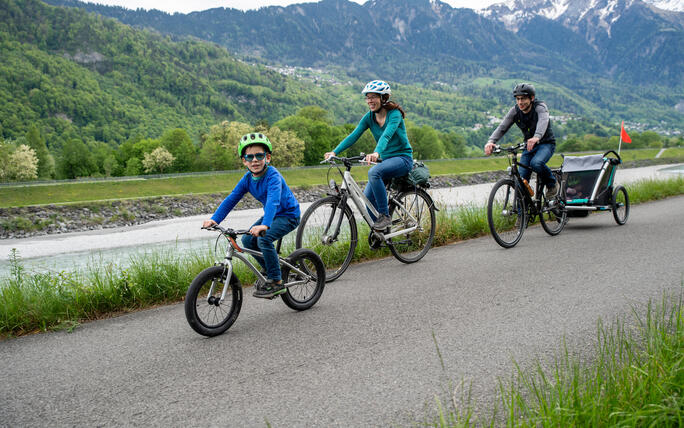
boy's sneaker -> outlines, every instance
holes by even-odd
[[[255,291],[253,292],[253,296],[259,298],[271,298],[277,295],[281,294],[286,291],[286,289],[282,280],[277,282],[269,278],[265,283],[261,284],[259,280],[255,286]]]
[[[546,189],[545,196],[547,200],[551,200],[557,196],[559,190],[559,186],[557,182],[555,183],[554,183],[553,187],[546,186]]]
[[[391,218],[387,215],[383,214],[381,214],[376,220],[373,225],[372,228],[379,231],[383,230],[391,226],[392,222]]]

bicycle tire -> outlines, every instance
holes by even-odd
[[[428,194],[422,188],[401,193],[396,197],[412,216],[418,220],[418,228],[412,232],[388,239],[389,248],[394,257],[404,263],[410,264],[418,261],[426,255],[433,243],[436,229],[436,223],[434,203]],[[411,220],[396,204],[392,198],[389,208],[389,212],[393,222],[389,232],[410,227]]]
[[[288,307],[299,311],[311,308],[320,298],[324,289],[326,281],[325,276],[326,272],[324,264],[318,255],[313,251],[307,248],[302,248],[296,250],[287,257],[288,262],[311,275],[312,279],[303,284],[288,288],[286,292],[281,295],[283,301]],[[293,271],[287,266],[283,266],[282,270],[283,278],[286,284],[293,281],[300,281],[305,279],[301,275]]]
[[[195,277],[187,291],[184,306],[187,320],[191,328],[199,334],[210,337],[222,334],[230,328],[238,317],[242,303],[242,286],[237,278],[233,273],[230,283],[230,289],[226,297],[227,302],[215,300],[220,298],[225,281],[226,269],[222,266],[213,266],[202,271]],[[214,288],[209,296],[211,285],[215,280]]]
[[[560,189],[555,201],[548,201],[544,192],[542,192],[540,203],[541,203],[541,207],[539,216],[542,227],[546,233],[552,236],[558,235],[564,228],[567,223],[567,211],[563,202],[564,198],[563,193]],[[560,174],[554,173],[559,187],[562,187],[562,183]],[[550,202],[555,204],[551,207],[549,206]]]
[[[487,206],[487,216],[490,232],[497,243],[504,248],[512,248],[519,242],[523,235],[527,224],[527,211],[525,201],[520,192],[516,187],[516,183],[511,178],[505,178],[496,182],[490,193]]]
[[[325,266],[326,272],[326,282],[331,282],[339,278],[347,269],[353,258],[358,239],[358,231],[355,218],[349,206],[345,205],[343,211],[339,210],[340,198],[330,196],[315,201],[304,213],[297,231],[295,247],[298,249],[303,248],[310,248],[320,257]],[[338,236],[334,239],[324,239],[325,224],[335,224],[336,217],[341,212],[343,216]]]
[[[615,188],[613,192],[612,199],[612,210],[614,219],[618,225],[624,225],[629,217],[630,205],[628,194],[625,188],[620,185]]]

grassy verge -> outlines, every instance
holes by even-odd
[[[223,193],[231,191],[245,172],[241,170],[213,174],[180,176],[119,181],[75,182],[28,186],[0,186],[0,208],[95,201],[146,198],[157,196],[216,193]],[[503,170],[509,165],[504,156],[486,158],[456,159],[429,161],[428,165],[433,176],[461,174]],[[325,169],[317,168],[295,168],[281,171],[290,187],[306,187],[328,184]],[[655,149],[622,151],[623,160],[628,161],[646,159],[653,159],[659,150]],[[660,159],[680,159],[684,162],[684,149],[672,148],[664,152]],[[367,177],[367,167],[354,167],[352,172],[356,180],[365,181]],[[561,166],[561,155],[555,155],[548,164],[553,167]],[[339,182],[339,175],[335,177]]]
[[[681,291],[679,296],[665,295],[660,303],[649,301],[645,309],[633,307],[632,318],[625,321],[619,319],[607,326],[598,321],[597,336],[598,340],[593,351],[582,360],[571,355],[566,346],[550,365],[537,362],[531,369],[522,369],[517,365],[511,381],[500,381],[500,395],[503,413],[497,417],[497,409],[491,409],[491,415],[479,420],[472,409],[473,403],[467,403],[462,407],[456,402],[450,410],[442,407],[433,425],[441,427],[495,426],[522,427],[614,426],[618,427],[684,427],[684,316]]]
[[[210,250],[182,256],[172,252],[134,256],[126,268],[110,265],[98,265],[83,272],[31,273],[24,270],[18,254],[10,254],[11,276],[0,279],[0,336],[18,335],[64,327],[72,327],[80,322],[101,318],[114,314],[181,300],[194,276],[204,268],[212,265],[215,258]],[[471,205],[452,210],[443,210],[438,213],[435,246],[484,235],[488,233],[485,207]],[[647,180],[628,185],[628,192],[633,203],[645,201],[684,193],[684,178],[678,177],[663,181]],[[384,257],[390,253],[387,249],[371,250],[365,238],[360,238],[355,257],[356,261]],[[251,283],[254,277],[242,264],[237,264],[236,273],[243,283]],[[369,230],[360,228],[359,237],[366,237]],[[282,251],[285,255],[293,248],[285,246]]]

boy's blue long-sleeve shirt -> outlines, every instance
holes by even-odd
[[[376,142],[375,152],[379,154],[381,159],[387,159],[401,155],[412,156],[412,149],[408,140],[406,129],[401,113],[398,109],[388,111],[384,125],[381,128],[375,120],[375,114],[371,111],[367,112],[361,120],[353,132],[342,141],[333,151],[338,154],[353,145],[368,128],[373,135]]]
[[[211,218],[211,219],[220,224],[235,206],[242,198],[248,192],[256,199],[264,205],[264,214],[262,224],[271,227],[274,216],[286,216],[296,218],[300,218],[300,209],[299,204],[294,195],[287,185],[284,179],[277,169],[272,166],[268,166],[264,175],[257,179],[254,179],[251,172],[247,172],[238,183],[231,193],[225,198]]]

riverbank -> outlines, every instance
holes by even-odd
[[[0,239],[17,239],[37,236],[107,229],[139,225],[154,221],[202,215],[210,215],[223,200],[227,194],[193,194],[178,196],[163,196],[144,198],[112,200],[83,203],[56,204],[20,207],[0,208]],[[452,175],[441,175],[430,178],[432,189],[456,187],[493,182],[505,175],[505,170]],[[300,186],[291,188],[300,203],[313,202],[326,193],[327,186]],[[652,165],[679,163],[683,159],[644,159],[625,162],[621,168],[634,168]],[[261,204],[248,195],[236,206],[237,210],[260,208]]]
[[[201,215],[211,215],[227,195],[217,193],[213,194],[170,196],[70,204],[32,206],[13,208],[0,208],[0,239],[13,239],[44,235],[87,231],[139,225],[154,221]],[[436,188],[452,187],[492,182],[504,175],[504,171],[489,172],[435,177],[431,178],[431,187]],[[327,186],[293,187],[293,192],[300,203],[313,202],[326,193]],[[261,204],[247,194],[235,209],[240,210],[261,208]]]

